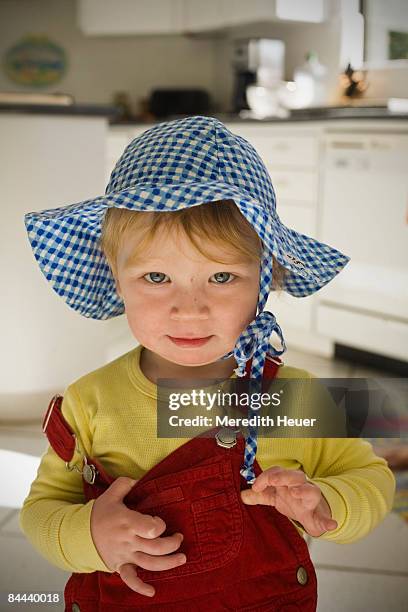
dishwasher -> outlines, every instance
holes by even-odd
[[[331,244],[352,258],[344,269],[326,288],[317,305],[316,324],[318,333],[331,338],[333,342],[408,363],[408,134],[367,131],[337,133],[333,130],[326,133],[323,141],[321,185],[321,212],[318,222],[318,237],[324,242]]]

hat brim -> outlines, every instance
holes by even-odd
[[[129,210],[165,212],[178,210],[217,200],[232,199],[244,216],[254,228],[268,250],[287,271],[282,288],[294,297],[304,297],[315,293],[336,276],[348,262],[350,258],[334,248],[284,225],[272,206],[269,210],[262,206],[247,193],[233,185],[215,181],[159,184],[146,184],[62,207],[27,213],[24,220],[32,250],[39,267],[57,294],[63,298],[70,307],[84,316],[95,319],[107,319],[124,314],[124,304],[117,294],[114,280],[106,259],[99,245],[102,223],[106,210],[111,207],[125,208]]]

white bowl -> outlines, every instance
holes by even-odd
[[[262,118],[270,116],[278,116],[280,110],[278,97],[276,88],[272,88],[255,85],[249,85],[246,90],[246,96],[249,107],[257,117]]]

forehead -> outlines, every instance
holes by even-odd
[[[210,257],[206,257],[203,253],[196,249],[184,232],[165,231],[161,227],[154,237],[149,239],[143,248],[138,248],[141,239],[134,236],[125,236],[118,252],[118,265],[124,269],[141,265],[158,263],[175,264],[179,265],[180,261],[188,259],[202,264],[220,259],[231,264],[247,265],[251,263],[249,259],[230,245],[203,238],[195,238],[198,243]]]

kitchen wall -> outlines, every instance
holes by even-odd
[[[388,31],[408,32],[408,3],[404,0],[394,0],[390,2],[383,2],[383,0],[366,0],[365,4],[366,22],[365,41],[366,39],[365,60],[368,71],[367,76],[370,86],[366,94],[370,97],[408,97],[408,60],[400,60],[388,61]]]
[[[408,3],[404,0],[394,0],[391,2],[385,2],[382,0],[366,0],[366,49],[365,58],[368,62],[379,65],[388,59],[388,32],[391,31],[403,32],[408,30]]]
[[[178,35],[85,37],[76,23],[76,0],[0,0],[0,56],[24,35],[45,33],[63,46],[68,55],[69,68],[65,77],[55,86],[41,89],[48,92],[62,91],[72,94],[78,102],[110,103],[115,91],[128,91],[135,113],[138,109],[138,100],[148,96],[153,87],[203,87],[209,91],[213,100],[213,110],[225,111],[229,110],[233,80],[231,65],[232,41],[238,38],[262,36],[280,38],[285,42],[286,50],[285,79],[291,79],[295,67],[303,62],[305,53],[314,49],[319,55],[320,59],[329,69],[330,101],[334,99],[338,71],[345,61],[340,46],[338,22],[334,20],[322,24],[266,23],[241,26],[226,31],[190,37]],[[386,95],[408,95],[408,85],[402,85],[406,72],[399,72],[390,89],[386,76],[381,73],[372,80],[367,96],[379,96],[386,90]],[[4,71],[0,71],[0,91],[26,91],[26,88],[10,81]]]
[[[54,86],[40,89],[47,92],[63,91],[72,94],[78,102],[110,103],[115,91],[128,91],[136,111],[138,99],[148,96],[151,89],[158,86],[169,87],[205,87],[217,97],[214,77],[215,49],[212,40],[193,40],[183,36],[138,36],[86,37],[80,31],[76,22],[76,0],[0,0],[0,58],[5,50],[25,35],[45,33],[64,48],[68,55],[69,67],[66,77]],[[0,91],[25,91],[28,89],[11,82],[1,69],[0,74]]]

